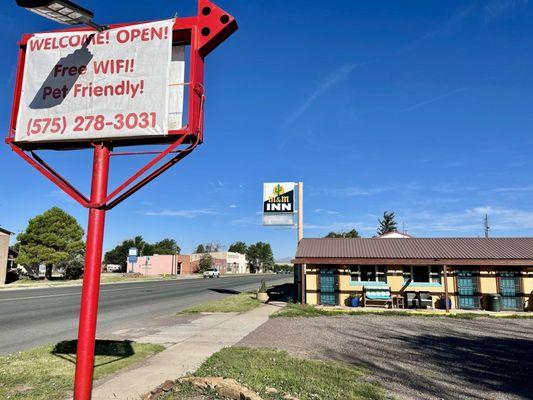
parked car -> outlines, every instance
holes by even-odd
[[[215,268],[211,268],[204,271],[203,276],[204,280],[206,278],[219,278],[220,276],[220,275],[219,271]]]
[[[120,265],[114,264],[108,264],[106,267],[107,272],[121,272],[122,268]]]

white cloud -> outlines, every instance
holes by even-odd
[[[533,229],[533,211],[509,208],[505,208],[488,206],[479,206],[461,211],[440,214],[427,211],[421,211],[411,214],[404,215],[404,220],[408,222],[408,228],[411,230],[434,233],[443,232],[452,232],[456,234],[471,234],[471,232],[479,232],[478,236],[483,235],[483,219],[485,214],[488,214],[491,232],[496,233],[499,231],[520,231]]]
[[[420,189],[420,185],[412,182],[408,182],[403,184],[388,184],[378,187],[366,187],[351,186],[340,188],[322,188],[317,191],[320,195],[326,194],[329,195],[333,195],[343,197],[351,197],[370,196],[380,194],[385,192],[389,193],[393,192],[402,194],[411,193]]]
[[[346,64],[340,66],[330,73],[327,77],[295,111],[287,118],[287,123],[292,123],[305,113],[317,98],[337,84],[348,77],[349,75],[355,67],[362,64]]]
[[[478,207],[468,211],[479,217],[487,214],[489,217],[489,225],[491,225],[491,220],[493,229],[507,230],[528,229],[533,229],[533,211],[522,210],[520,209],[500,208],[488,206],[483,207]]]
[[[343,231],[348,230],[355,229],[359,232],[371,232],[375,231],[377,226],[373,226],[365,224],[361,222],[339,221],[335,221],[330,223],[324,224],[304,224],[304,229],[316,230],[335,231]]]
[[[66,202],[70,203],[74,203],[77,202],[60,189],[55,189],[48,193],[47,196],[52,198],[56,201]]]
[[[229,207],[230,208],[235,209],[233,208],[237,208],[237,205],[233,204],[230,204]]]
[[[355,196],[365,196],[377,194],[381,193],[386,189],[382,188],[369,188],[363,189],[365,188],[352,187],[348,187],[346,188],[341,190],[341,193],[346,196],[350,197]]]
[[[495,188],[490,190],[491,192],[500,193],[508,193],[525,192],[529,192],[533,191],[533,185],[525,185],[527,186],[511,187],[505,187]]]
[[[258,226],[262,225],[262,218],[258,215],[256,213],[256,216],[247,216],[230,221],[231,225],[242,227],[247,227]]]
[[[439,35],[449,33],[452,29],[454,27],[462,21],[469,17],[472,13],[473,14],[477,7],[478,6],[474,3],[459,11],[455,13],[447,20],[445,22],[435,29],[430,31],[423,36],[422,40],[430,39]]]
[[[498,19],[514,11],[516,8],[527,4],[529,0],[493,0],[485,3],[483,7],[483,14],[486,24],[496,19]]]
[[[462,92],[468,89],[467,87],[462,87],[464,88],[458,88],[439,95],[423,101],[418,102],[401,110],[400,112],[405,112],[412,111],[419,108],[430,104],[446,98],[458,93]]]
[[[336,215],[340,215],[340,213],[336,211],[324,209],[318,208],[313,211],[318,214]]]
[[[397,220],[400,228],[405,221],[405,227],[408,233],[418,236],[432,237],[437,236],[483,236],[483,215],[488,214],[491,235],[521,236],[533,230],[533,211],[514,208],[495,207],[488,205],[484,205],[465,209],[442,213],[431,210],[416,210],[397,213]],[[335,232],[355,229],[364,236],[372,236],[376,233],[378,216],[368,214],[359,221],[328,221],[324,223],[317,223],[309,222],[303,227],[310,231]]]
[[[210,209],[183,210],[169,210],[165,209],[165,210],[154,212],[156,211],[149,211],[144,214],[148,216],[171,217],[195,218],[204,215],[215,215],[220,213]]]

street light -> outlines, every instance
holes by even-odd
[[[42,16],[62,24],[72,25],[85,24],[96,29],[101,32],[109,27],[96,24],[91,20],[94,16],[93,12],[82,7],[68,0],[16,0],[17,5]]]

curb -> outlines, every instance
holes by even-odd
[[[54,288],[71,287],[82,286],[82,280],[70,283],[66,282],[55,284],[23,284],[15,286],[11,286],[8,284],[0,287],[0,291],[35,289],[43,289]],[[202,275],[193,274],[191,275],[186,275],[182,277],[170,278],[136,278],[128,280],[113,282],[101,282],[100,285],[120,284],[131,283],[140,283],[166,281],[174,281],[194,279],[202,279]],[[272,276],[277,274],[226,274],[219,277],[228,279],[227,278],[247,276]]]

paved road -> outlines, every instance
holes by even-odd
[[[102,285],[100,293],[100,305],[97,336],[144,321],[149,324],[151,319],[173,314],[192,305],[226,296],[229,291],[243,291],[257,288],[262,278],[270,284],[279,284],[292,281],[291,275],[273,275],[263,276],[252,275],[248,276],[226,277],[218,279],[189,279],[166,281],[136,282]],[[75,338],[77,334],[77,324],[81,287],[77,286],[51,288],[0,291],[0,354],[7,354],[40,345]]]

